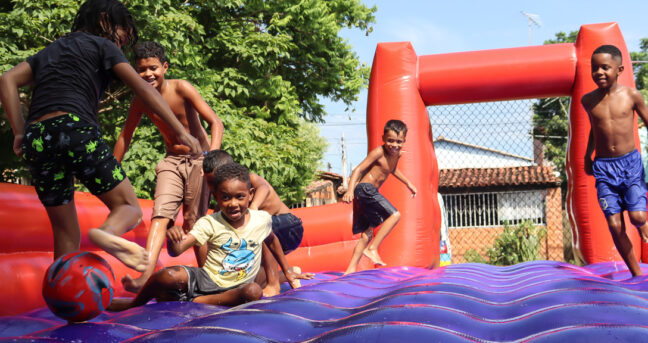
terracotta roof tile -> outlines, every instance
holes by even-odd
[[[549,166],[525,166],[521,167],[485,168],[439,169],[439,191],[477,189],[504,188],[538,188],[555,187],[560,184],[561,180],[554,175],[553,169]]]
[[[308,193],[324,189],[328,186],[331,185],[332,187],[333,183],[329,180],[316,180],[312,182],[306,187],[306,193]]]
[[[343,176],[339,174],[333,172],[327,171],[317,171],[319,179],[335,181],[336,180],[342,180]]]

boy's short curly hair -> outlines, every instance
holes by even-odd
[[[216,169],[221,166],[228,163],[233,163],[234,161],[230,154],[223,150],[215,149],[217,150],[212,150],[206,153],[202,165],[204,174],[208,174]]]
[[[215,190],[221,183],[229,180],[236,179],[247,184],[248,188],[252,187],[249,174],[250,174],[248,168],[238,163],[232,162],[223,165],[217,168],[214,172],[213,186]]]
[[[601,53],[606,53],[611,55],[614,59],[619,59],[617,60],[622,61],[622,54],[621,52],[616,46],[612,45],[601,45],[597,49],[596,48],[592,54],[593,55]]]
[[[164,47],[160,43],[152,41],[145,41],[141,42],[134,46],[133,51],[135,60],[157,57],[163,65],[167,60]]]
[[[385,134],[390,130],[398,134],[402,131],[406,136],[408,129],[405,123],[399,120],[393,119],[388,121],[385,125],[384,130],[384,134]]]

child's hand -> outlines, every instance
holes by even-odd
[[[167,237],[171,242],[175,243],[179,243],[184,239],[185,235],[184,231],[183,230],[180,226],[173,226],[167,230]]]
[[[299,280],[297,280],[297,274],[293,271],[289,269],[290,270],[284,271],[284,274],[288,282],[292,289],[298,288],[302,285],[301,284]]]
[[[202,154],[203,150],[199,142],[196,138],[191,135],[187,133],[185,133],[179,137],[180,141],[191,149],[191,154],[196,156]]]
[[[353,192],[349,191],[347,191],[343,196],[342,201],[346,203],[350,203],[353,200],[354,196]]]
[[[417,190],[415,186],[411,185],[409,186],[411,187],[409,187],[412,194],[412,198],[414,198],[416,196],[417,192]]]
[[[14,152],[17,156],[22,158],[23,156],[22,142],[23,140],[24,135],[22,134],[17,134],[19,135],[15,135],[14,139],[13,150]]]

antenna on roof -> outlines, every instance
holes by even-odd
[[[542,27],[542,23],[538,14],[528,13],[524,11],[520,11],[528,20],[529,41],[529,45],[531,45],[531,34],[532,24],[534,24],[539,27]]]

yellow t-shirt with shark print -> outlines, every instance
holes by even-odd
[[[238,229],[233,228],[222,216],[220,212],[202,217],[194,225],[189,234],[195,237],[199,245],[208,244],[208,252],[206,262],[203,267],[218,286],[225,288],[234,287],[244,283],[253,281],[260,268],[262,252],[262,243],[272,231],[272,223],[271,216],[267,212],[249,209],[250,219],[246,226]]]

